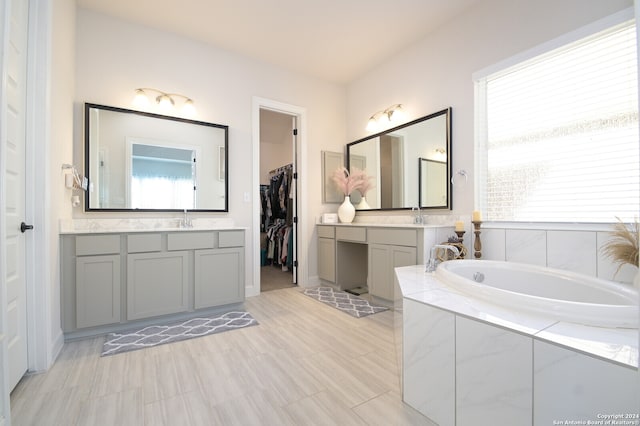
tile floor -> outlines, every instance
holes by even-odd
[[[393,312],[389,311],[357,319],[303,295],[298,288],[271,291],[246,300],[246,308],[260,322],[258,326],[122,354],[100,358],[103,337],[67,343],[55,364],[47,373],[25,376],[11,395],[13,425],[347,425],[433,425],[429,421],[401,401],[399,372],[394,344]]]

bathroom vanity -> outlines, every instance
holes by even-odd
[[[319,278],[339,286],[340,290],[345,290],[360,287],[368,287],[368,292],[373,296],[390,301],[394,299],[394,268],[424,263],[432,246],[446,240],[453,232],[454,226],[401,224],[341,224],[317,224],[318,246],[318,270]]]
[[[197,312],[216,311],[222,307],[231,308],[244,302],[244,270],[245,230],[239,228],[219,229],[127,230],[123,232],[94,232],[90,230],[61,234],[62,324],[66,339],[95,335],[130,327],[135,323],[151,322],[161,316],[165,320],[184,318]]]

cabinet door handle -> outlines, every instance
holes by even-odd
[[[33,225],[28,225],[24,222],[22,222],[20,226],[20,229],[23,234],[24,232],[25,234],[26,230],[30,230],[33,229]]]

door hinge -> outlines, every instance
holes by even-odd
[[[293,129],[293,135],[296,136],[298,135],[298,129]]]
[[[298,217],[296,216],[297,217],[293,217],[293,223],[298,223]]]
[[[295,172],[293,174],[293,179],[297,179],[298,178],[298,174],[299,173]]]
[[[297,260],[293,262],[293,266],[297,268],[298,266],[298,261]]]

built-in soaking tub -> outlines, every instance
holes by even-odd
[[[527,311],[548,316],[557,320],[602,327],[631,328],[638,328],[638,291],[631,286],[604,280],[566,271],[532,265],[509,262],[481,260],[456,260],[441,263],[435,272],[436,278],[448,286],[473,297],[520,311]]]

